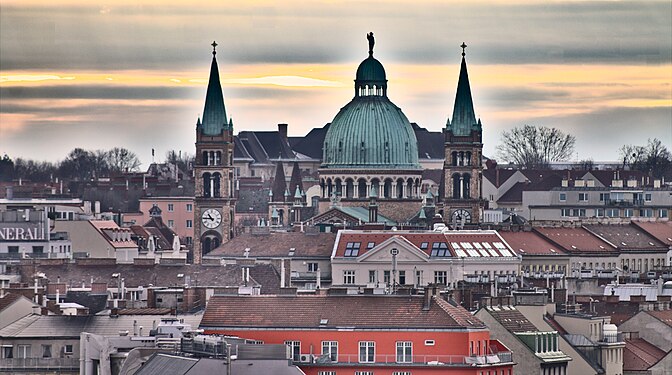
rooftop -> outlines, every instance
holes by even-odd
[[[349,328],[357,330],[374,329],[485,329],[485,325],[463,308],[434,296],[429,309],[423,310],[424,296],[375,296],[369,295],[339,296],[231,296],[216,295],[209,300],[200,328],[210,329],[223,328],[260,328],[265,327],[280,328],[311,329],[322,328],[326,329]]]
[[[248,257],[252,258],[263,257],[289,257],[290,249],[294,249],[293,253],[295,258],[306,257],[320,257],[329,258],[336,237],[336,233],[312,233],[290,232],[269,232],[271,233],[260,234],[244,233],[223,244],[208,254],[207,257],[230,257],[241,258]],[[248,255],[246,257],[246,249],[249,249]]]

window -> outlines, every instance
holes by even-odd
[[[430,255],[430,256],[435,257],[443,257],[450,256],[450,252],[448,250],[447,243],[443,242],[434,242],[432,245],[432,249]]]
[[[399,272],[398,270],[399,278],[398,283],[401,285],[405,285],[406,283],[406,275],[404,270],[400,270]]]
[[[657,215],[661,218],[667,218],[668,216],[668,210],[666,209],[659,209],[659,214]]]
[[[42,358],[51,358],[52,356],[52,345],[44,344],[46,345],[42,345]]]
[[[186,220],[186,228],[192,228],[193,226],[193,221],[191,220]]]
[[[652,194],[650,193],[646,193],[644,196],[644,200],[647,202],[651,202],[652,200]]]
[[[246,340],[247,345],[248,344],[255,345],[263,345],[264,343],[264,341],[262,340]]]
[[[579,202],[587,202],[588,200],[588,193],[579,193]]]
[[[572,209],[572,216],[575,217],[585,217],[586,215],[586,210],[584,209]]]
[[[173,212],[174,210],[174,204],[168,204],[168,212]]]
[[[412,342],[408,341],[400,341],[396,343],[396,363],[412,363]]]
[[[632,209],[624,209],[623,212],[623,216],[626,217],[632,217],[634,214],[634,210]]]
[[[374,375],[374,372],[372,371],[355,371],[355,375]]]
[[[435,340],[425,340],[425,345],[428,346],[434,346],[435,344]]]
[[[359,341],[359,363],[371,363],[375,362],[375,342],[371,341]]]
[[[561,202],[565,202],[566,200],[566,193],[560,193],[559,195],[559,199]]]
[[[318,371],[318,375],[336,375],[336,371]]]
[[[193,242],[193,238],[190,236],[186,236],[185,239],[187,245],[191,245]]]
[[[420,247],[422,250],[426,250],[428,247],[428,242],[422,242]]]
[[[344,270],[343,273],[343,283],[347,285],[350,284],[355,284],[355,270]]]
[[[610,193],[599,193],[599,200],[600,202],[604,202],[608,200],[609,200]]]
[[[72,354],[73,352],[73,345],[71,344],[66,344],[64,348],[64,354]]]
[[[385,284],[389,284],[391,281],[391,271],[387,270],[385,270],[384,273],[384,280],[383,280]]]
[[[393,375],[411,375],[411,372],[409,371],[397,371],[393,372]]]
[[[344,256],[347,257],[357,257],[361,244],[360,242],[347,242]]]
[[[308,272],[317,272],[318,268],[318,263],[314,262],[310,262],[306,264],[308,265],[307,266]]]
[[[609,209],[605,209],[605,215],[608,217],[619,217],[619,209],[615,209],[611,208]]]
[[[292,360],[294,361],[298,361],[300,360],[301,352],[301,345],[300,341],[285,341],[285,346],[286,344],[289,348],[292,355]]]
[[[35,254],[42,254],[44,251],[44,246],[32,246],[32,252]]]
[[[639,212],[639,216],[642,217],[653,217],[653,209],[649,208],[645,209],[640,209]]]
[[[333,362],[337,362],[338,356],[338,342],[336,341],[322,341],[322,355],[324,356],[328,356],[329,360]]]
[[[367,250],[368,250],[372,249],[375,245],[375,242],[368,242],[367,246]]]
[[[447,283],[447,271],[434,271],[434,283],[439,284],[446,285]]]
[[[571,216],[571,209],[567,209],[563,208],[562,210],[561,208],[561,216],[563,217],[567,217]]]
[[[193,204],[186,204],[186,211],[188,212],[192,212],[193,210]]]
[[[17,358],[31,358],[31,345],[17,345]]]
[[[2,357],[3,359],[7,359],[14,358],[13,351],[13,346],[9,345],[3,345],[2,348]]]
[[[8,246],[8,253],[18,253],[19,251],[19,246]]]
[[[596,208],[598,209],[595,209],[595,216],[598,217],[604,217],[605,215],[604,213],[604,209],[600,208]]]
[[[368,282],[371,283],[376,283],[377,281],[377,271],[375,270],[369,270],[369,275]]]

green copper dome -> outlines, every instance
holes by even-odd
[[[386,74],[383,65],[376,59],[371,55],[360,64],[357,70],[356,77],[356,81],[375,83],[384,84],[387,82],[386,78]]]
[[[373,35],[369,34],[369,57],[358,66],[355,83],[355,98],[340,110],[333,120],[326,134],[323,149],[323,168],[392,169],[420,169],[418,158],[417,140],[411,124],[400,108],[393,104],[387,97],[387,81],[383,65],[373,57]]]

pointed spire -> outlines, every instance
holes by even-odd
[[[461,46],[462,50],[462,57],[461,66],[454,106],[452,120],[447,124],[448,128],[452,128],[453,134],[460,136],[470,135],[472,127],[476,124],[476,120],[474,110],[465,56],[466,55],[465,50],[467,46],[464,42]]]
[[[219,75],[218,66],[216,58],[216,49],[217,43],[213,41],[213,57],[211,65],[209,80],[207,90],[202,122],[202,132],[206,135],[219,135],[228,126],[227,122],[227,118]]]
[[[287,189],[286,184],[286,180],[285,176],[284,169],[282,162],[278,162],[276,166],[276,171],[274,181],[272,187],[273,202],[282,202],[284,198],[284,194]]]
[[[424,220],[427,218],[426,215],[424,207],[423,206],[420,210],[419,215],[419,219]]]
[[[295,191],[294,198],[297,199],[301,199],[302,197],[301,191],[299,187],[300,186],[297,186]]]
[[[301,173],[298,162],[294,162],[293,165],[292,173],[290,178],[289,187],[290,191],[294,191],[298,189],[300,190],[298,191],[304,191],[302,183]]]

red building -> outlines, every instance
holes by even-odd
[[[423,296],[395,295],[241,296],[214,296],[210,299],[200,326],[208,334],[236,335],[268,344],[288,344],[294,360],[307,375],[405,375],[436,374],[507,375],[513,374],[513,363],[510,351],[496,340],[491,340],[488,328],[478,319],[452,301],[443,299],[430,290]]]

